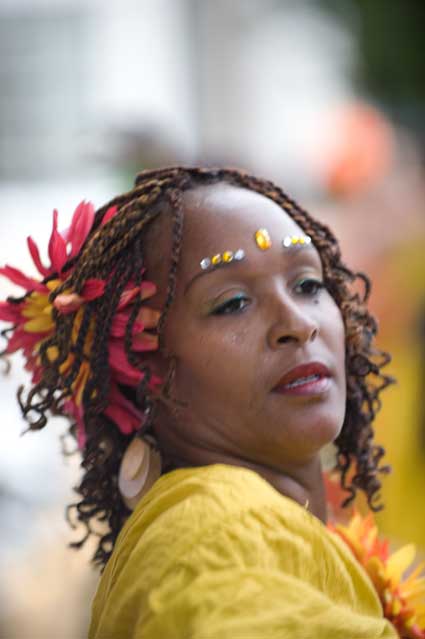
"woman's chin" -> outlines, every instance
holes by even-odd
[[[316,424],[312,424],[305,434],[306,439],[311,442],[315,449],[319,451],[324,447],[332,443],[338,436],[341,431],[342,427],[340,420],[336,420],[325,420],[321,421]]]
[[[299,462],[303,460],[308,460],[317,455],[325,448],[331,445],[338,436],[341,431],[342,425],[340,420],[330,419],[321,419],[314,422],[309,422],[307,426],[304,424],[296,430],[292,429],[291,433],[287,427],[280,435],[278,446],[281,450],[286,450],[291,457],[297,457]]]

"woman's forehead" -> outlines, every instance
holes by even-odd
[[[184,231],[181,256],[182,268],[197,266],[203,257],[226,251],[235,251],[246,248],[253,244],[255,232],[264,227],[269,233],[272,243],[281,246],[282,239],[287,235],[302,234],[301,229],[281,207],[270,199],[258,193],[246,189],[223,184],[202,187],[184,194]]]
[[[277,204],[267,197],[247,189],[219,183],[214,185],[202,186],[184,193],[183,198],[183,230],[181,242],[177,281],[179,289],[184,289],[186,285],[196,274],[202,270],[200,264],[202,260],[227,251],[235,252],[241,249],[245,252],[259,251],[255,244],[254,234],[260,228],[266,228],[272,241],[272,248],[266,253],[282,252],[282,241],[286,235],[302,235],[301,229],[287,213]],[[158,293],[153,300],[159,308],[163,304],[167,287],[175,234],[173,217],[168,210],[164,215],[159,215],[148,231],[145,241],[145,261],[148,277],[158,285]]]

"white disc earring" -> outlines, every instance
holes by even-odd
[[[127,448],[123,456],[120,467],[118,478],[118,487],[124,502],[130,510],[134,510],[138,502],[150,489],[161,474],[161,457],[159,451],[154,449],[150,444],[139,437],[135,436]]]

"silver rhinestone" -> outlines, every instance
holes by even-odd
[[[286,236],[282,242],[284,247],[289,247],[292,243],[291,236]]]
[[[235,252],[234,257],[234,259],[239,261],[243,259],[245,256],[245,252],[243,249],[239,249]]]
[[[311,237],[307,235],[305,237],[305,242],[306,244],[310,244],[311,242]]]
[[[203,270],[205,270],[209,268],[211,264],[211,260],[209,258],[205,258],[201,260],[200,265]]]

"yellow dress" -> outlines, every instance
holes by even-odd
[[[178,469],[162,476],[138,505],[121,532],[112,555],[103,574],[93,604],[89,639],[358,639],[393,638],[399,636],[393,626],[383,617],[381,605],[372,584],[343,541],[328,531],[322,522],[291,499],[283,496],[256,473],[244,468],[217,464],[203,467]]]

